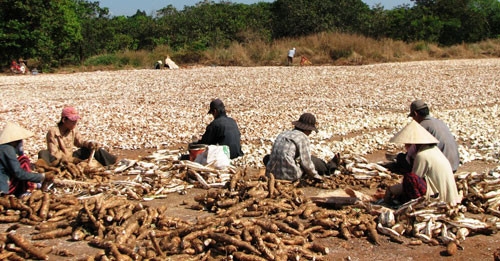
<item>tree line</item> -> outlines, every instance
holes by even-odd
[[[128,51],[153,50],[162,45],[175,52],[183,62],[197,62],[202,52],[214,48],[224,48],[235,42],[242,44],[259,41],[269,44],[278,39],[300,37],[322,32],[338,32],[356,34],[378,39],[388,38],[408,42],[422,41],[447,46],[456,44],[477,42],[487,39],[500,38],[500,0],[413,0],[413,5],[403,5],[387,10],[378,4],[371,8],[360,0],[276,0],[270,3],[240,4],[229,1],[202,1],[193,6],[185,6],[181,11],[169,4],[152,15],[139,10],[132,16],[112,16],[107,7],[101,7],[99,2],[80,0],[2,0],[0,4],[0,62],[7,67],[11,61],[21,57],[32,59],[47,68],[82,64],[86,59],[98,55]]]

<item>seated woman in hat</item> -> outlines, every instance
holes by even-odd
[[[41,174],[29,172],[29,161],[23,152],[23,139],[33,136],[33,133],[13,123],[8,122],[0,135],[0,194],[5,194],[14,195],[18,197],[23,195],[31,189],[34,189],[33,183],[50,182],[54,179],[54,175],[51,173]],[[20,163],[23,162],[23,165],[28,165],[25,170]]]
[[[117,161],[117,157],[104,150],[99,143],[92,141],[84,140],[80,133],[76,128],[77,123],[81,118],[77,110],[73,107],[65,107],[61,114],[61,118],[57,125],[50,128],[46,136],[47,150],[43,150],[39,152],[38,157],[45,160],[45,161],[53,166],[70,163],[76,164],[83,160],[88,159],[94,150],[94,158],[103,166],[108,166],[113,164]],[[73,152],[74,147],[80,148]]]
[[[394,199],[405,201],[423,196],[436,196],[441,200],[450,204],[453,206],[461,202],[461,197],[459,196],[450,162],[436,145],[440,142],[437,139],[418,123],[414,120],[393,137],[390,142],[405,144],[407,149],[414,146],[416,152],[411,172],[404,174],[403,183],[392,186],[387,189],[384,201],[389,202]],[[425,180],[425,190],[424,188],[422,180]]]

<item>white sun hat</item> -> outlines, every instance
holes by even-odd
[[[440,142],[430,133],[418,123],[413,119],[411,122],[389,140],[389,142],[395,143],[410,144],[436,144]]]
[[[22,140],[30,137],[34,135],[35,134],[30,131],[25,129],[16,124],[11,122],[7,122],[5,126],[5,127],[0,135],[0,144],[4,144],[9,143],[13,141]]]

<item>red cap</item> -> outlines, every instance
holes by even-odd
[[[61,117],[65,117],[72,121],[76,121],[80,119],[79,113],[77,111],[74,107],[65,107],[62,112]]]

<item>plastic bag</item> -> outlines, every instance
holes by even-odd
[[[209,145],[206,150],[206,151],[200,154],[196,157],[195,161],[203,165],[210,165],[217,169],[224,169],[230,166],[230,154],[229,147],[225,145]]]

